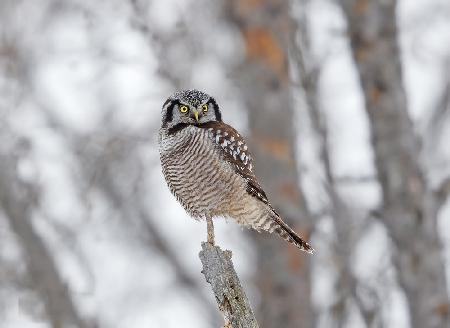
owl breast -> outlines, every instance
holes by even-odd
[[[171,135],[164,133],[160,134],[160,153],[163,173],[170,189],[180,203],[191,216],[198,219],[209,217],[223,216],[244,211],[242,200],[245,196],[245,182],[243,178],[235,174],[230,165],[221,158],[220,152],[207,130],[193,126],[189,126]]]

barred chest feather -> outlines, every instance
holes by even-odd
[[[173,133],[161,129],[160,136],[160,153],[163,173],[171,191],[189,214],[195,218],[200,218],[220,216],[227,216],[236,209],[236,205],[245,197],[246,181],[243,176],[235,174],[235,167],[224,159],[225,154],[235,159],[237,163],[243,163],[239,166],[244,170],[247,165],[251,165],[250,160],[247,156],[245,144],[236,140],[231,141],[225,131],[220,131],[207,126],[200,127],[189,125]]]

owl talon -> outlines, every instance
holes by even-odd
[[[206,219],[207,223],[207,242],[212,245],[215,245],[214,236],[214,227],[213,222],[211,218],[208,218]]]

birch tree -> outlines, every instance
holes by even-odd
[[[348,24],[348,35],[352,54],[358,73],[365,101],[365,108],[369,119],[376,166],[383,196],[383,203],[380,210],[382,219],[387,228],[392,239],[392,259],[398,273],[399,283],[405,293],[413,327],[447,327],[450,323],[448,289],[442,252],[442,246],[437,227],[437,219],[440,208],[436,193],[430,185],[420,159],[421,151],[421,144],[408,112],[408,101],[404,91],[402,67],[398,36],[398,25],[396,17],[397,1],[365,1],[341,0],[341,5]]]

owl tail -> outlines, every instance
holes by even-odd
[[[288,242],[293,244],[301,250],[311,254],[314,252],[314,249],[305,241],[294,231],[284,222],[282,220],[279,216],[274,213],[274,214],[271,218],[276,224],[272,226],[272,229],[270,229],[270,232],[275,232]]]

